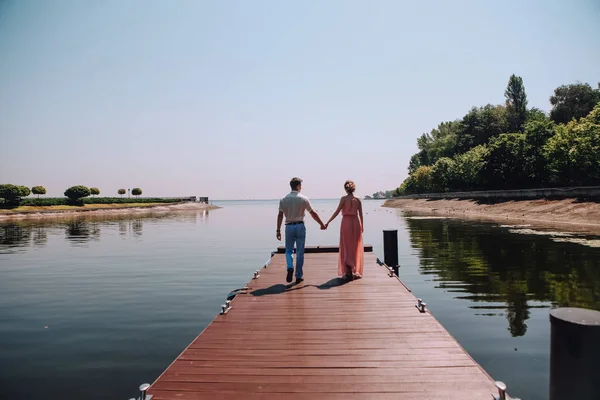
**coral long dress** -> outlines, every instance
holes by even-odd
[[[338,276],[346,276],[351,274],[355,277],[362,277],[363,273],[364,259],[364,248],[362,236],[361,224],[358,214],[358,209],[359,201],[355,198],[346,200],[342,208],[342,218],[340,230],[339,256],[338,259]]]

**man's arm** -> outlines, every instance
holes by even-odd
[[[309,212],[311,216],[321,227],[321,229],[325,229],[325,226],[321,220],[318,214],[313,210],[309,211]]]
[[[281,240],[281,233],[280,231],[283,219],[283,215],[284,215],[282,211],[280,211],[278,212],[277,221],[277,227],[276,234],[277,240]]]
[[[319,223],[321,229],[326,229],[325,225],[324,225],[319,216],[313,209],[309,199],[306,197],[304,197],[305,201],[305,210],[308,211],[311,216],[315,221]]]

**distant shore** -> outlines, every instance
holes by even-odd
[[[526,200],[510,200],[484,201],[469,199],[440,199],[436,200],[424,199],[392,199],[386,201],[382,206],[402,209],[409,213],[482,220],[525,223],[542,227],[552,227],[581,232],[600,234],[600,202],[588,201],[581,201],[573,199],[550,200],[546,199]]]
[[[58,206],[36,207],[20,207],[16,209],[0,210],[0,222],[12,220],[35,219],[44,219],[83,215],[87,216],[136,215],[143,213],[154,213],[178,211],[211,210],[222,208],[210,204],[189,202],[187,203],[141,203],[109,204],[92,204],[84,206]]]

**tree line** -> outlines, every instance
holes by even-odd
[[[529,108],[522,77],[511,75],[505,91],[505,104],[473,107],[463,118],[440,123],[438,127],[420,136],[417,140],[418,152],[411,157],[408,168],[409,175],[399,187],[392,192],[394,196],[423,193],[457,191],[515,189],[555,186],[600,185],[600,82],[597,89],[586,83],[578,83],[557,87],[550,99],[552,108],[549,114],[535,108]]]
[[[386,191],[380,191],[372,194],[372,196],[367,195],[364,197],[366,200],[375,199],[389,199],[393,197],[393,191],[388,190]]]
[[[23,199],[31,194],[38,195],[38,200],[40,195],[45,195],[47,191],[43,186],[33,186],[31,189],[26,186],[9,184],[0,184],[0,203],[15,206],[22,205]],[[65,190],[64,195],[68,200],[68,203],[82,205],[83,199],[92,196],[100,195],[100,190],[95,187],[88,188],[82,185],[76,185]],[[55,198],[44,202],[28,202],[32,205],[58,205],[63,204],[65,199]],[[139,196],[143,193],[141,188],[134,188],[129,191],[134,196]],[[117,193],[122,196],[126,193],[126,189],[118,189]],[[103,201],[97,201],[96,203]]]

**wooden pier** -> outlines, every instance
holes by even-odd
[[[379,400],[394,399],[436,400],[445,399],[492,399],[498,392],[493,381],[429,312],[420,312],[416,307],[417,299],[384,265],[380,265],[370,246],[366,246],[364,277],[350,282],[337,278],[337,253],[328,247],[309,248],[305,256],[304,281],[298,285],[285,283],[285,254],[275,253],[268,266],[260,270],[259,276],[248,283],[246,290],[231,301],[231,308],[219,315],[177,358],[151,386],[148,392],[152,400],[239,399],[375,399]]]

